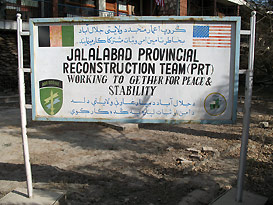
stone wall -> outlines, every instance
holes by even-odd
[[[17,48],[17,35],[16,31],[10,30],[0,30],[0,95],[3,95],[18,94],[18,76],[17,71],[18,67]],[[24,49],[24,67],[30,68],[30,59],[29,42],[29,38],[27,37],[23,37]],[[28,94],[30,91],[30,78],[28,73],[25,74],[26,80],[26,90]]]

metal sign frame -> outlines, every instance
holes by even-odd
[[[238,94],[239,67],[240,45],[240,30],[241,24],[240,17],[196,17],[180,16],[166,17],[163,16],[159,17],[124,17],[102,18],[93,17],[85,18],[56,18],[50,19],[46,18],[34,19],[30,19],[30,36],[31,34],[30,43],[31,54],[32,84],[32,104],[33,102],[32,116],[33,120],[50,121],[73,121],[96,122],[111,122],[134,123],[187,123],[191,122],[205,124],[220,124],[235,123],[236,119],[237,102]],[[231,116],[230,118],[224,117],[222,119],[222,114],[213,117],[206,113],[201,118],[187,119],[182,117],[164,118],[153,118],[149,119],[141,117],[134,117],[130,116],[126,118],[116,118],[108,117],[108,115],[102,115],[99,117],[93,117],[93,116],[81,118],[80,115],[68,117],[64,117],[61,115],[52,116],[48,115],[41,115],[41,112],[37,111],[40,104],[38,97],[38,95],[37,81],[35,73],[37,73],[38,68],[35,52],[37,55],[37,31],[39,26],[59,25],[62,24],[67,25],[88,24],[95,24],[102,23],[104,24],[113,23],[117,24],[122,23],[148,23],[150,22],[154,22],[163,24],[172,22],[177,23],[193,24],[194,25],[200,23],[214,23],[218,25],[221,23],[234,24],[234,29],[231,30],[234,32],[234,38],[232,38],[232,44],[230,50],[231,54],[230,58],[227,58],[230,63],[230,75],[227,81],[230,89],[227,101],[227,108]],[[201,101],[199,95],[194,95],[197,100]],[[202,96],[202,103],[204,104],[206,96]],[[210,93],[213,94],[216,87],[214,86]],[[63,104],[69,104],[66,100]],[[197,113],[201,112],[200,107]],[[229,114],[226,111],[223,115]],[[219,74],[220,67],[217,70]],[[205,109],[203,104],[203,113]],[[174,96],[177,97],[184,97],[182,96]],[[210,59],[213,59],[212,55]],[[219,85],[223,87],[223,84]]]
[[[241,145],[240,160],[237,182],[237,192],[236,196],[235,201],[242,202],[243,194],[243,184],[245,172],[247,149],[249,131],[250,117],[250,112],[252,92],[253,79],[254,67],[254,59],[255,37],[256,13],[254,10],[251,14],[250,30],[241,30],[239,35],[248,35],[250,39],[248,70],[240,70],[239,74],[246,74],[245,97],[244,110],[243,129]],[[32,104],[26,104],[25,95],[25,90],[24,73],[30,73],[32,69],[28,68],[24,68],[23,61],[23,49],[22,36],[28,36],[31,34],[28,32],[22,31],[22,23],[21,14],[17,14],[17,32],[18,60],[18,67],[19,89],[20,99],[21,121],[22,138],[24,158],[25,166],[26,170],[27,184],[27,189],[28,197],[31,198],[33,194],[32,179],[31,168],[29,156],[29,151],[27,135],[27,127],[26,129],[27,122],[26,109],[32,109]],[[213,18],[205,17],[201,19],[207,19],[213,20]],[[236,51],[236,55],[239,55],[239,47]],[[239,66],[239,60],[240,59],[236,60],[236,65]],[[241,25],[237,24],[237,28],[240,30],[240,26]],[[238,43],[240,43],[239,37],[237,39]],[[234,82],[238,84],[238,79]],[[237,94],[238,90],[235,90],[236,94]],[[184,17],[185,19],[190,17]],[[237,98],[233,101],[237,104],[235,101]],[[126,20],[126,16],[124,19]],[[236,115],[236,109],[235,112]]]

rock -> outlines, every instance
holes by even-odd
[[[259,127],[264,128],[269,128],[269,122],[260,122],[259,125]]]
[[[176,161],[176,163],[180,165],[180,163],[181,165],[183,160],[181,158],[177,158]]]
[[[165,150],[170,151],[174,151],[174,148],[173,147],[169,147]]]
[[[202,151],[205,152],[217,152],[217,150],[211,147],[202,147]]]
[[[202,160],[202,156],[197,154],[193,154],[188,157],[195,159]]]
[[[186,150],[191,152],[194,153],[198,154],[202,152],[201,151],[194,148],[187,148]]]
[[[176,161],[177,164],[185,164],[183,165],[193,164],[193,161],[191,161],[187,159],[180,157],[181,158],[177,158]]]

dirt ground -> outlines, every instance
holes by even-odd
[[[235,187],[238,169],[240,148],[240,140],[242,133],[242,109],[239,109],[237,123],[233,125],[209,125],[187,124],[181,125],[159,124],[140,124],[138,130],[123,131],[107,124],[99,123],[75,123],[37,122],[31,121],[31,114],[28,110],[28,133],[34,188],[52,190],[65,190],[68,204],[97,204],[101,205],[128,204],[148,205],[165,204],[194,205],[207,204],[230,188]],[[258,89],[253,95],[253,99],[245,183],[244,189],[270,198],[267,204],[273,204],[273,95],[261,95]],[[0,107],[0,198],[12,190],[19,187],[26,187],[26,179],[23,159],[19,109],[15,107]],[[269,128],[262,128],[259,122],[269,122]],[[243,103],[243,97],[238,100]]]

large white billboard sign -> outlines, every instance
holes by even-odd
[[[238,17],[220,18],[212,18],[158,17],[144,17],[140,18],[132,17],[119,17],[115,18],[84,18],[52,19],[34,19],[30,20],[31,36],[32,97],[33,101],[33,120],[72,121],[137,122],[183,122],[194,121],[204,123],[225,123],[234,122],[236,118],[236,105],[238,85],[240,21]]]

